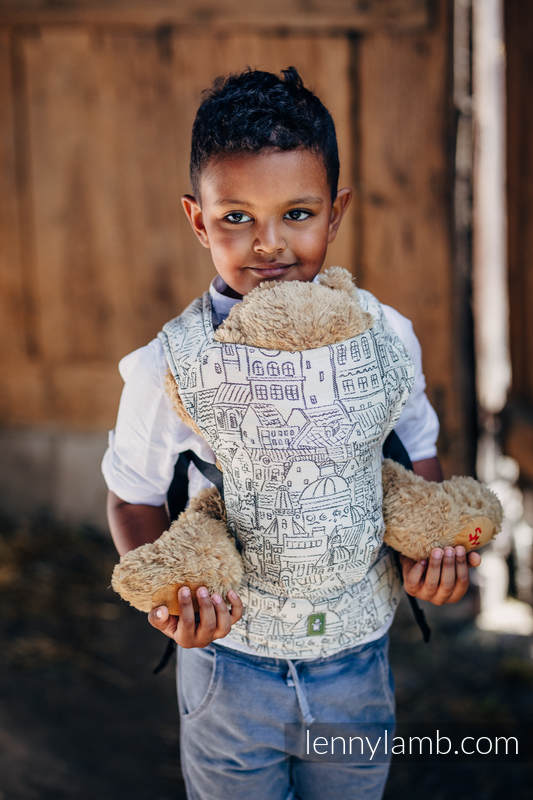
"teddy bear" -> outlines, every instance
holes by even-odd
[[[383,543],[415,560],[426,558],[434,547],[463,545],[467,551],[485,545],[501,528],[502,508],[496,494],[473,478],[456,476],[442,482],[429,482],[390,459],[381,459],[381,447],[388,432],[392,430],[413,384],[412,364],[401,341],[387,329],[379,303],[369,293],[357,288],[348,270],[331,266],[313,282],[264,281],[233,307],[223,324],[209,331],[211,349],[198,347],[198,357],[180,368],[168,353],[167,387],[177,414],[211,444],[224,478],[224,501],[217,488],[203,489],[158,540],[140,546],[123,555],[112,573],[112,588],[131,605],[144,612],[164,603],[172,614],[180,615],[178,589],[185,584],[194,592],[201,584],[226,599],[229,589],[240,592],[245,574],[261,565],[267,573],[284,541],[288,547],[284,571],[276,572],[276,581],[265,576],[262,591],[275,593],[278,588],[319,598],[322,583],[332,580],[337,564],[349,564],[348,576],[357,584]],[[290,554],[315,546],[307,576],[297,576],[302,563]],[[195,333],[185,313],[184,335],[194,339]],[[309,387],[322,383],[323,396],[317,399]],[[241,532],[253,530],[256,534],[248,541]],[[349,484],[354,475],[364,475],[360,483]],[[367,520],[375,521],[369,538]],[[202,336],[208,323],[202,317]]]

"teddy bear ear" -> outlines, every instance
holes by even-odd
[[[357,288],[354,282],[353,276],[345,268],[338,266],[331,266],[318,275],[318,282],[322,285],[332,289],[343,291],[350,295],[352,298],[357,299]]]

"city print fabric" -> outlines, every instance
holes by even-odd
[[[402,342],[387,323],[379,303],[370,293],[359,290],[360,304],[374,317],[371,328],[346,341],[304,351],[277,351],[214,341],[211,299],[207,291],[159,333],[184,406],[211,447],[223,471],[228,526],[240,548],[246,574],[239,592],[245,608],[243,618],[232,627],[231,638],[261,655],[290,658],[323,657],[362,642],[392,619],[401,589],[389,550],[383,544],[381,453],[383,441],[394,426],[411,391],[414,378],[413,364]]]

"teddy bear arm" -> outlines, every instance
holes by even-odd
[[[223,520],[214,518],[204,512],[189,508],[179,516],[155,542],[145,544],[124,554],[113,570],[112,587],[125,600],[139,610],[148,612],[155,606],[167,601],[176,610],[177,592],[181,586],[188,586],[194,594],[198,586],[205,586],[211,594],[217,591],[225,600],[230,589],[238,590],[242,580],[243,572],[242,560]]]
[[[488,543],[500,529],[502,520],[501,504],[495,494],[487,487],[470,477],[454,477],[448,481],[436,482],[427,481],[396,463],[385,458],[382,471],[383,485],[383,513],[386,530],[384,538],[385,543],[404,555],[416,560],[428,557],[434,547],[441,547],[463,545],[467,551],[478,548]]]

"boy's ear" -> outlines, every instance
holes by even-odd
[[[331,243],[335,239],[341,222],[345,212],[352,198],[352,189],[347,187],[339,190],[335,199],[332,205],[330,216],[328,235],[328,243]]]
[[[209,248],[209,242],[203,219],[202,209],[193,195],[186,194],[181,197],[182,206],[194,232],[200,242],[204,247]]]

